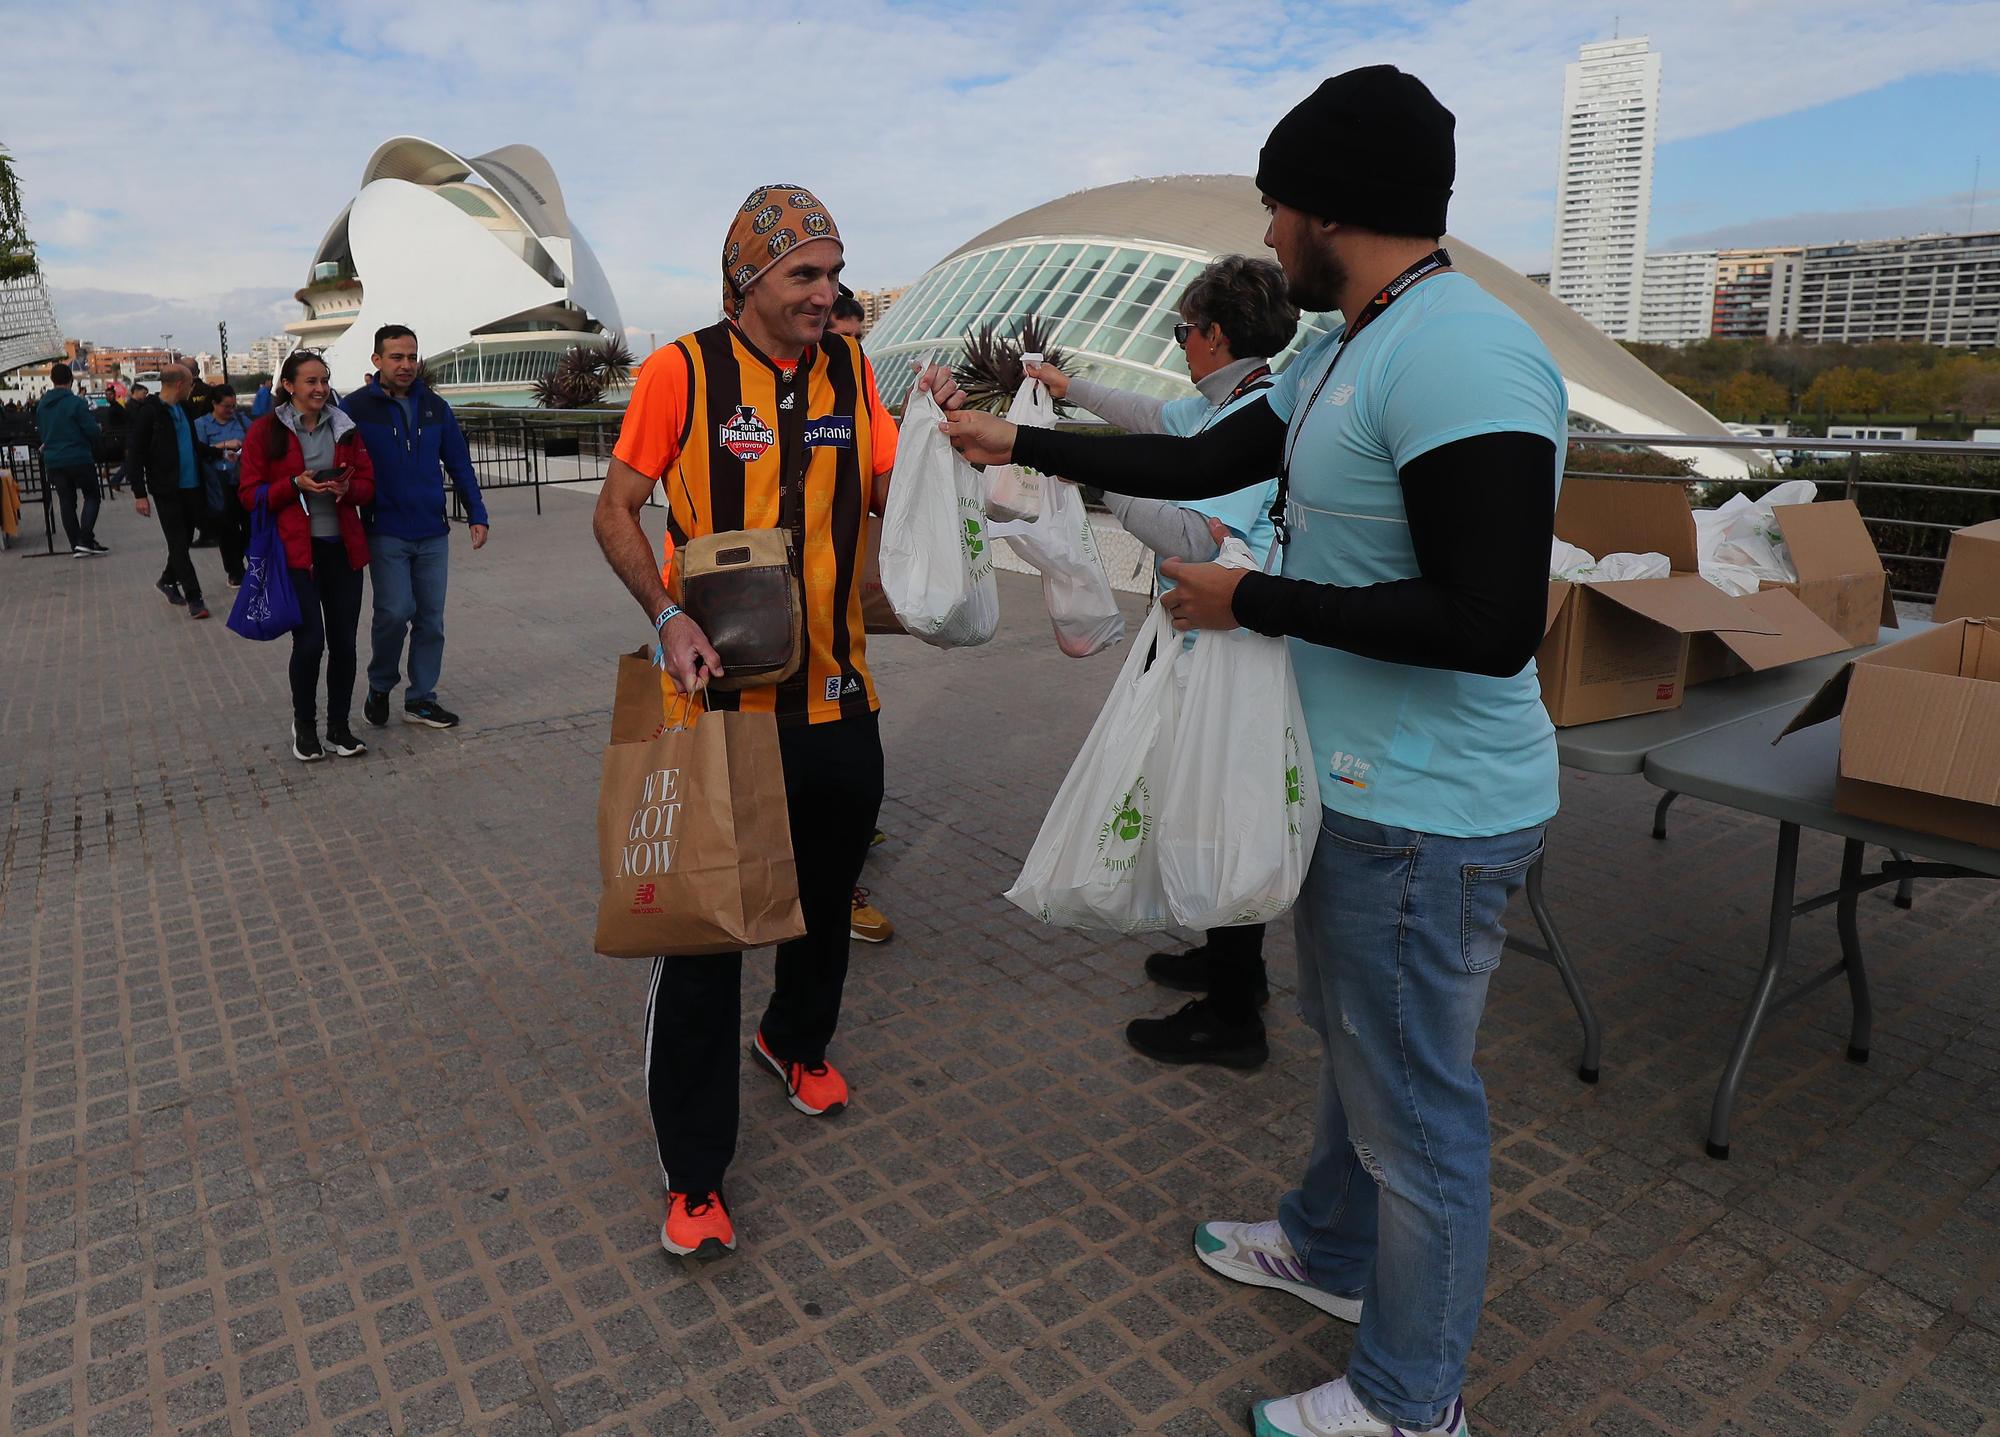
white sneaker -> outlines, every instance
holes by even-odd
[[[1257,1437],[1470,1437],[1462,1398],[1456,1400],[1445,1424],[1422,1431],[1400,1427],[1376,1418],[1358,1401],[1345,1376],[1303,1393],[1260,1403],[1253,1406],[1253,1431]]]
[[[1362,1299],[1329,1294],[1310,1283],[1303,1263],[1291,1247],[1277,1220],[1257,1223],[1217,1222],[1199,1224],[1194,1233],[1195,1254],[1206,1266],[1240,1283],[1284,1291],[1345,1322],[1358,1323],[1362,1308]]]

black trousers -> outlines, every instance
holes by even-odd
[[[96,466],[87,464],[74,466],[51,466],[48,471],[48,478],[59,498],[61,523],[71,549],[96,543],[94,526],[102,505]],[[79,492],[84,501],[80,523],[77,506]]]
[[[322,657],[326,658],[328,726],[348,723],[357,669],[356,638],[363,591],[363,570],[351,567],[343,540],[315,538],[312,542],[312,567],[289,569],[301,610],[302,624],[293,632],[289,674],[295,721],[304,727],[317,724],[316,693]]]
[[[1245,1022],[1258,1016],[1258,990],[1267,981],[1263,953],[1265,925],[1255,924],[1209,930],[1204,944],[1210,959],[1209,1002],[1219,1016],[1231,1021]]]
[[[198,603],[202,596],[199,577],[189,551],[194,527],[204,509],[206,498],[199,487],[191,489],[155,490],[150,497],[168,546],[168,557],[159,581],[176,583],[191,606]]]
[[[241,582],[250,529],[249,515],[243,507],[234,481],[224,484],[223,505],[219,514],[211,512],[208,529],[215,534],[226,572],[232,582]]]
[[[781,1061],[822,1062],[838,1021],[848,962],[852,895],[871,841],[883,796],[884,768],[877,717],[871,716],[779,729],[779,742],[806,936],[777,947],[774,990],[760,1026],[767,1045]],[[656,958],[645,1012],[645,1068],[648,1096],[664,1184],[672,1191],[700,1194],[719,1190],[735,1151],[738,1131],[742,953]]]

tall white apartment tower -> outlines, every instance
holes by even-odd
[[[1660,80],[1660,58],[1644,37],[1584,44],[1579,60],[1566,66],[1551,291],[1612,338],[1631,341],[1639,336]]]

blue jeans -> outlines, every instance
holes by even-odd
[[[435,699],[442,664],[449,534],[414,540],[377,533],[371,537],[371,571],[373,588],[372,651],[367,680],[372,691],[386,694],[394,689],[400,677],[406,631],[409,654],[405,705]]]
[[[1295,911],[1301,1015],[1322,1040],[1316,1139],[1302,1182],[1280,1200],[1281,1227],[1316,1287],[1365,1300],[1347,1374],[1351,1387],[1378,1419],[1421,1430],[1443,1423],[1461,1390],[1483,1300],[1488,1246],[1490,1133],[1484,1089],[1472,1060],[1490,974],[1501,958],[1504,908],[1541,849],[1542,829],[1462,840],[1384,826],[1324,810],[1321,834]]]

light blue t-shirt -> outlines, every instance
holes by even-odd
[[[1218,519],[1233,533],[1244,539],[1259,567],[1265,566],[1276,535],[1270,512],[1279,488],[1275,474],[1268,480],[1213,498],[1179,501],[1177,506]],[[1166,433],[1186,437],[1202,432],[1243,407],[1263,399],[1270,390],[1267,382],[1236,397],[1218,408],[1200,393],[1167,402],[1161,409],[1161,421]],[[1163,560],[1156,556],[1156,588],[1162,594],[1174,585],[1159,572]]]
[[[1447,272],[1413,286],[1360,332],[1316,403],[1300,416],[1341,344],[1334,334],[1317,341],[1288,366],[1265,397],[1290,428],[1290,538],[1283,561],[1284,576],[1352,588],[1419,576],[1397,470],[1433,449],[1470,436],[1508,431],[1544,435],[1554,443],[1558,484],[1567,427],[1567,395],[1559,368],[1525,321],[1463,274]],[[1498,678],[1384,662],[1293,639],[1292,654],[1325,807],[1365,821],[1452,837],[1488,837],[1545,823],[1559,808],[1555,733],[1542,704],[1534,662],[1512,677]],[[1486,477],[1468,472],[1466,485]]]

